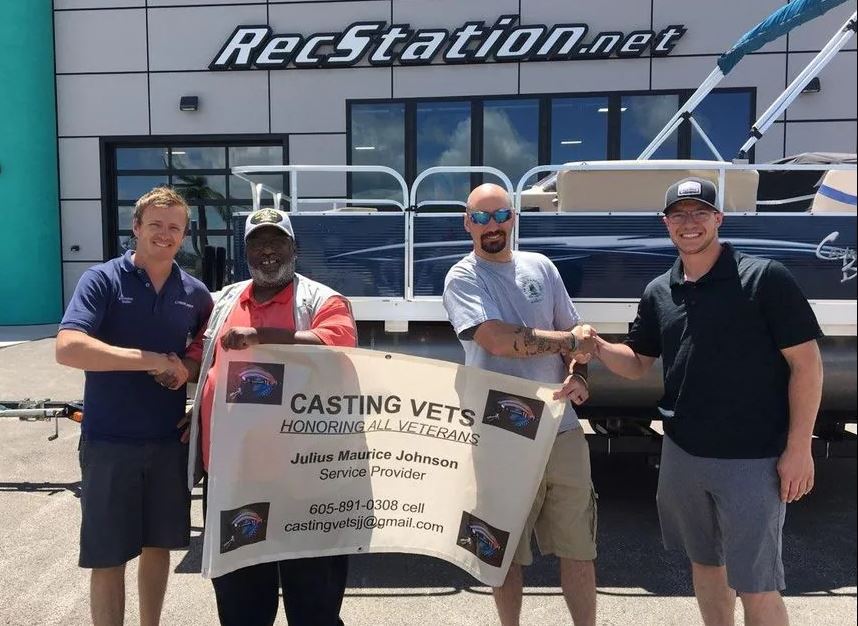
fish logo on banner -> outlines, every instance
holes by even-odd
[[[483,423],[504,429],[533,440],[536,436],[544,406],[544,402],[536,399],[520,396],[490,389],[484,412]]]
[[[246,545],[262,542],[266,539],[270,502],[260,502],[245,505],[236,509],[221,511],[220,538],[220,554],[226,553]]]
[[[284,365],[273,363],[258,363],[234,361],[229,364],[226,391],[226,403],[235,403],[273,405],[282,405],[284,372]]]
[[[474,515],[467,512],[463,512],[456,544],[467,550],[489,565],[500,567],[503,560],[509,537],[509,532],[501,530],[492,526]]]

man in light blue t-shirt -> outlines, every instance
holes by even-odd
[[[581,323],[556,267],[543,255],[510,249],[514,215],[507,193],[495,184],[477,186],[468,199],[464,224],[474,243],[474,251],[453,266],[446,277],[443,300],[449,318],[465,351],[467,365],[562,386],[554,395],[579,405],[588,399],[586,364],[594,346],[591,328]],[[560,557],[561,586],[575,626],[595,625],[596,595],[594,567],[596,504],[590,474],[589,450],[572,404],[568,404],[537,495],[533,504],[506,580],[493,592],[502,625],[518,625],[521,607],[523,580],[521,566],[531,564],[530,538],[535,530],[541,553]]]

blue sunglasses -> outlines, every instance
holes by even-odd
[[[472,222],[476,224],[485,226],[493,219],[497,224],[501,224],[509,220],[512,216],[512,209],[504,208],[506,209],[500,209],[492,213],[485,211],[475,211],[470,213],[469,216]]]

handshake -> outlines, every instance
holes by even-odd
[[[588,324],[583,324],[574,327],[571,331],[566,331],[565,345],[561,349],[561,354],[575,360],[577,363],[584,364],[589,362],[597,353],[597,341],[598,336],[594,329]]]
[[[154,355],[158,363],[155,368],[148,370],[148,374],[154,377],[156,383],[173,391],[180,389],[187,381],[189,376],[189,372],[180,358],[174,353]]]

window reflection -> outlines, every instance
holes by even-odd
[[[163,147],[148,147],[144,148],[118,148],[116,151],[116,169],[157,170],[166,169],[168,165],[167,148]]]
[[[117,195],[118,201],[135,202],[141,196],[155,187],[169,184],[167,175],[157,176],[123,176],[117,176],[116,183]]]
[[[405,105],[400,103],[355,105],[351,110],[351,147],[350,162],[354,165],[380,165],[390,167],[401,174],[405,173]],[[401,188],[390,175],[382,173],[353,173],[351,179],[352,193],[355,198],[380,198],[401,199]]]
[[[704,130],[723,158],[729,160],[735,157],[747,138],[750,125],[749,120],[752,114],[751,107],[751,95],[747,92],[716,92],[708,95],[693,112],[693,117]],[[691,128],[691,158],[700,159],[714,159],[715,157],[696,129]]]
[[[662,129],[679,107],[679,96],[675,95],[644,95],[622,96],[621,101],[620,117],[621,121],[621,159],[636,159]],[[675,130],[652,156],[653,159],[678,159],[678,135]]]
[[[172,168],[176,169],[222,169],[226,167],[226,151],[224,147],[176,147],[171,149]]]
[[[483,163],[487,166],[494,167],[504,172],[515,184],[526,171],[538,164],[539,124],[539,102],[535,100],[485,101],[483,112]]]
[[[159,146],[117,147],[114,152],[114,168],[121,173],[114,178],[115,196],[112,200],[116,217],[115,243],[119,254],[133,247],[132,222],[133,206],[138,198],[156,186],[171,185],[184,196],[190,207],[192,225],[188,236],[184,240],[177,260],[181,266],[197,277],[202,277],[202,258],[206,247],[225,248],[229,271],[232,256],[230,243],[232,228],[231,220],[233,211],[250,211],[250,184],[230,175],[228,168],[241,165],[281,165],[284,161],[285,151],[282,144],[267,145],[211,146]],[[284,174],[265,176],[267,186],[284,191]],[[230,197],[239,201],[236,207]]]
[[[608,97],[583,97],[555,99],[552,102],[551,117],[551,162],[557,164],[576,161],[591,160],[603,160],[608,158],[607,149],[608,123]]]
[[[470,165],[472,161],[471,156],[471,108],[469,102],[431,102],[416,104],[416,156],[418,172],[436,166]],[[446,201],[444,200],[464,201],[469,193],[470,185],[470,175],[466,174],[440,174],[427,177],[419,189],[417,200]]]

